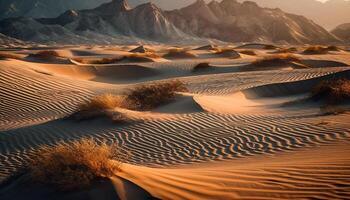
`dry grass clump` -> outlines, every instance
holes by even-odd
[[[193,58],[197,57],[196,55],[190,52],[189,51],[189,50],[181,48],[175,48],[168,50],[168,52],[162,57],[169,58]]]
[[[330,45],[332,46],[328,46],[326,49],[329,51],[338,51],[342,50],[338,47],[334,45]]]
[[[218,48],[215,50],[215,54],[220,55],[225,57],[234,58],[239,58],[240,56],[238,52],[231,48]]]
[[[8,53],[0,52],[0,60],[13,59],[21,59],[21,56],[20,56],[16,54]]]
[[[194,67],[192,70],[192,72],[198,72],[208,70],[212,68],[214,68],[207,62],[203,63],[200,63],[195,66]]]
[[[127,95],[126,100],[128,103],[128,108],[134,110],[149,110],[170,102],[175,98],[177,92],[184,92],[188,91],[185,85],[181,81],[175,80],[177,81],[173,81],[162,83],[149,85],[137,87],[137,88],[133,90]]]
[[[100,144],[91,139],[81,139],[83,140],[67,143],[62,142],[52,147],[48,146],[44,146],[39,149],[35,157],[30,161],[29,166],[31,176],[33,180],[41,183],[51,185],[55,187],[59,190],[68,191],[84,188],[90,186],[95,180],[110,177],[120,170],[120,166],[125,156],[123,156],[119,148],[115,145],[109,145],[105,143]]]
[[[256,56],[257,55],[255,51],[251,50],[241,50],[243,51],[239,51],[239,53],[252,56]]]
[[[346,79],[334,79],[336,80],[331,80],[323,81],[313,88],[312,92],[311,93],[311,99],[315,100],[316,101],[323,100],[329,105],[333,105],[343,103],[350,100],[350,80]]]
[[[44,59],[49,59],[59,57],[61,56],[55,51],[51,50],[43,50],[45,51],[40,51],[36,53],[32,54],[30,54],[30,56],[39,58]]]
[[[85,120],[92,119],[100,117],[106,118],[118,123],[126,123],[130,121],[130,118],[125,114],[120,112],[115,108],[120,108],[140,111],[153,109],[163,104],[168,103],[173,100],[178,92],[184,92],[188,91],[185,85],[181,81],[173,81],[161,83],[142,86],[133,89],[122,95],[118,95],[108,94],[100,95],[93,98],[89,101],[79,106],[78,110],[72,117],[77,120]]]
[[[276,65],[287,64],[290,62],[297,62],[301,60],[297,57],[291,54],[275,54],[277,55],[272,55],[266,56],[260,59],[258,59],[252,63],[252,65],[257,66],[267,66]]]
[[[303,52],[305,54],[313,55],[314,54],[326,54],[330,51],[329,50],[327,47],[317,46],[309,46],[311,47],[307,47]]]
[[[125,96],[119,95],[107,94],[103,94],[105,95],[100,95],[93,98],[89,101],[85,103],[80,105],[78,109],[78,112],[73,115],[74,118],[78,120],[86,120],[95,118],[99,117],[103,117],[111,120],[115,122],[123,123],[128,121],[128,118],[123,114],[114,110],[114,109],[118,107],[121,108],[128,108],[127,100],[126,100]]]
[[[279,49],[272,53],[280,54],[285,53],[294,53],[298,51],[298,49],[294,47],[289,47],[291,48],[283,48]]]
[[[267,44],[267,45],[264,46],[264,49],[267,50],[273,50],[278,48],[276,46]]]
[[[79,58],[73,59],[76,61],[85,64],[111,64],[120,62],[124,61],[133,62],[154,62],[153,58],[159,58],[161,57],[152,52],[148,52],[146,53],[133,53],[128,55],[116,57],[109,58],[105,58],[92,60],[86,60]]]

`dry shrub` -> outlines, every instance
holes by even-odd
[[[338,51],[342,50],[338,47],[334,45],[330,45],[332,46],[328,46],[326,49],[329,51]]]
[[[257,55],[255,51],[251,50],[241,50],[243,51],[239,51],[239,53],[247,55],[256,56]]]
[[[195,66],[194,67],[192,70],[192,72],[196,72],[208,70],[212,68],[214,68],[207,62],[203,63],[200,63]]]
[[[309,46],[311,47],[307,47],[303,52],[305,54],[311,54],[309,55],[318,54],[327,54],[329,50],[327,50],[329,49],[321,46]]]
[[[294,47],[289,47],[291,48],[283,48],[279,49],[272,53],[281,54],[290,53],[294,53],[298,51],[298,49]]]
[[[20,56],[16,54],[8,53],[0,52],[0,60],[11,59],[21,59],[21,56]]]
[[[168,50],[168,52],[162,57],[169,58],[193,58],[198,57],[194,54],[189,52],[189,50],[181,48],[175,48]]]
[[[29,167],[33,180],[45,184],[51,185],[60,190],[67,191],[84,188],[89,186],[96,180],[113,176],[119,169],[122,162],[125,157],[116,145],[109,145],[105,143],[98,144],[98,143],[91,139],[81,139],[83,140],[67,143],[62,142],[52,147],[48,146],[44,146],[39,149],[35,157],[30,162]],[[116,160],[113,162],[110,160]]]
[[[30,56],[39,58],[44,59],[49,59],[59,57],[61,56],[55,51],[49,50],[43,50],[45,51],[40,51],[36,53],[32,54],[30,54]]]
[[[331,80],[323,81],[313,88],[311,95],[311,99],[312,99],[316,101],[323,100],[329,105],[333,105],[342,103],[350,100],[350,80],[346,79],[333,79],[335,80]]]
[[[267,45],[264,46],[264,49],[267,50],[273,50],[278,48],[276,46],[267,44]]]
[[[181,81],[175,80],[177,81],[172,81],[163,83],[141,86],[131,91],[127,96],[128,108],[135,110],[149,110],[171,101],[175,98],[177,92],[184,92],[188,91],[185,85]]]
[[[337,115],[344,114],[348,112],[349,112],[349,110],[344,108],[331,105],[325,105],[327,106],[322,106],[320,109],[320,110],[323,116],[324,115]]]
[[[100,95],[93,98],[89,101],[85,103],[80,105],[78,109],[78,112],[73,115],[73,117],[77,120],[86,120],[95,118],[100,117],[104,117],[113,121],[114,122],[124,123],[129,121],[127,117],[122,113],[115,111],[114,109],[118,107],[121,108],[128,108],[127,100],[126,100],[125,96],[119,95],[107,94],[103,94],[105,95]]]
[[[218,48],[215,50],[215,54],[221,55],[225,57],[235,58],[239,58],[240,56],[238,52],[231,48]]]
[[[119,108],[134,110],[140,110],[140,111],[152,109],[163,104],[168,103],[174,99],[177,92],[184,92],[188,91],[185,85],[180,81],[173,81],[143,86],[141,86],[129,91],[123,95],[118,95],[108,94],[97,96],[92,99],[84,104],[80,105],[78,110],[72,117],[77,120],[84,120],[93,119],[99,117],[103,117],[111,120],[118,123],[126,123],[130,121],[129,117],[126,115],[115,110]]]
[[[264,56],[264,57],[253,62],[252,65],[257,66],[267,66],[276,65],[287,64],[291,62],[297,62],[301,60],[297,57],[291,54],[278,54],[274,55]]]
[[[92,60],[86,60],[79,58],[73,59],[76,61],[85,64],[110,64],[117,63],[122,61],[137,62],[153,62],[153,59],[151,58],[158,58],[160,57],[156,54],[151,52],[146,52],[148,53],[135,53],[128,55],[116,57],[109,58],[105,58]]]

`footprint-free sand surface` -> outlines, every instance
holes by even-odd
[[[13,174],[24,166],[40,145],[52,145],[61,141],[71,141],[90,136],[96,140],[117,143],[131,154],[129,160],[122,166],[122,170],[112,182],[113,187],[118,191],[117,197],[121,199],[149,198],[149,196],[161,199],[347,199],[350,195],[350,113],[346,112],[336,115],[325,115],[317,103],[309,103],[285,104],[298,99],[306,97],[313,87],[321,81],[337,77],[350,79],[350,53],[345,51],[333,52],[323,55],[304,55],[295,53],[308,66],[304,68],[282,67],[244,69],[252,62],[260,57],[270,54],[272,50],[255,49],[257,56],[250,56],[242,54],[240,58],[232,59],[218,55],[209,50],[190,50],[195,58],[168,59],[158,58],[151,62],[118,62],[110,64],[83,64],[75,61],[127,55],[136,47],[94,47],[62,47],[53,49],[61,55],[57,59],[29,59],[28,55],[39,49],[16,49],[5,52],[21,55],[18,59],[0,59],[0,183],[0,199],[25,198],[12,191],[16,186]],[[128,124],[117,124],[101,119],[77,122],[66,117],[74,113],[79,105],[97,95],[106,93],[121,94],[129,89],[139,85],[165,81],[174,79],[181,80],[190,90],[177,98],[174,102],[146,112],[129,111],[130,115],[141,120],[136,120]],[[196,72],[192,70],[197,64],[209,62],[212,68]],[[168,46],[153,46],[152,49],[161,54]]]

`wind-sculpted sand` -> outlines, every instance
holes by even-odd
[[[248,65],[260,56],[244,56],[234,59],[216,56],[208,58],[208,54],[216,54],[209,48],[190,51],[196,56],[192,58],[170,58],[144,63],[84,64],[68,61],[80,57],[113,56],[112,47],[90,49],[81,47],[67,47],[57,49],[65,62],[61,63],[24,58],[0,60],[0,179],[2,183],[0,190],[0,198],[9,199],[13,198],[17,187],[23,187],[17,182],[26,182],[25,178],[17,178],[11,177],[34,155],[37,148],[42,145],[53,145],[61,141],[72,141],[86,137],[117,144],[130,153],[127,162],[116,175],[123,178],[111,180],[114,188],[119,191],[117,196],[122,199],[132,198],[132,187],[139,191],[138,195],[149,195],[161,199],[347,199],[350,194],[350,148],[350,115],[347,111],[338,115],[324,115],[317,103],[298,104],[285,107],[285,103],[306,97],[315,85],[322,81],[337,78],[350,78],[350,69],[347,65],[350,61],[350,54],[346,52],[339,53],[339,57],[326,55],[308,56],[298,55],[304,60],[320,60],[308,63],[311,67],[286,70],[277,68],[244,71],[244,66]],[[189,90],[178,95],[173,102],[148,111],[117,110],[129,116],[130,123],[119,124],[100,118],[89,120],[77,121],[69,117],[77,111],[79,105],[98,95],[109,93],[119,95],[141,85],[165,82],[176,79],[183,82]],[[248,45],[239,48],[254,48],[258,55],[268,55],[272,50],[265,49],[259,45]],[[207,62],[211,65],[211,70],[192,72],[195,66]],[[123,49],[116,46],[115,55],[126,54],[134,47]],[[19,50],[12,52],[23,55],[30,54],[31,50]],[[153,51],[166,52],[163,47],[155,47]],[[102,191],[111,189],[99,187]],[[26,196],[16,195],[20,199]]]

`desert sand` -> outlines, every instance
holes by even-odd
[[[145,199],[150,198],[171,199],[347,199],[350,195],[350,113],[345,111],[350,105],[343,105],[344,112],[334,115],[324,114],[318,102],[299,102],[295,100],[307,97],[314,86],[321,81],[337,77],[350,79],[350,51],[334,51],[320,55],[305,55],[300,51],[293,53],[300,59],[300,63],[289,63],[253,68],[252,63],[257,59],[273,54],[274,50],[267,50],[256,44],[240,47],[255,51],[256,55],[241,54],[234,58],[215,53],[211,49],[194,46],[185,47],[192,56],[163,57],[167,50],[174,47],[163,45],[146,46],[160,56],[146,62],[129,59],[107,64],[90,64],[95,60],[130,55],[137,46],[76,46],[21,48],[3,49],[1,53],[14,54],[17,58],[0,59],[0,183],[0,199],[25,199],[29,195],[35,199],[52,197],[52,193],[34,186],[26,190],[27,177],[13,176],[32,157],[39,145],[53,145],[61,141],[71,141],[86,137],[118,144],[132,155],[107,186],[96,186],[94,191],[87,194],[77,193],[64,199]],[[181,94],[174,102],[146,112],[123,110],[134,120],[127,124],[117,124],[101,119],[76,122],[67,117],[75,112],[79,105],[97,95],[108,93],[120,94],[139,85],[167,81],[175,79],[184,82],[190,91]],[[58,57],[43,58],[30,56],[43,49],[57,51]],[[209,63],[209,68],[193,72],[194,67],[201,63]]]

